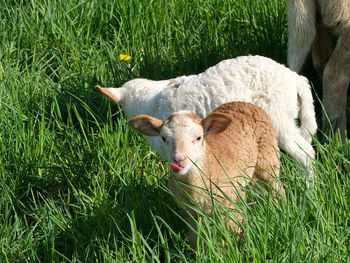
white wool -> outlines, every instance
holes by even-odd
[[[243,56],[232,59],[225,60],[197,75],[184,76],[178,77],[174,80],[155,81],[144,79],[136,79],[128,82],[120,89],[127,89],[127,95],[120,103],[128,118],[142,114],[146,114],[163,120],[172,113],[184,110],[195,113],[203,118],[220,105],[232,101],[250,102],[263,108],[270,116],[277,132],[279,146],[288,153],[298,162],[304,166],[308,166],[308,156],[313,157],[314,151],[310,143],[312,135],[316,132],[317,126],[310,86],[306,78],[297,74],[286,67],[268,58],[260,56]],[[164,157],[165,156],[161,149],[161,139],[157,137],[145,137],[152,147]],[[300,117],[301,127],[297,127],[295,119]],[[301,104],[299,106],[298,97],[300,97]]]

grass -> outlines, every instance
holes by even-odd
[[[168,167],[149,147],[141,137],[130,129],[120,108],[100,96],[92,87],[96,84],[120,85],[131,78],[140,77],[160,79],[199,72],[223,59],[248,54],[261,54],[285,64],[286,50],[286,7],[284,1],[272,0],[210,0],[128,1],[116,0],[56,1],[44,0],[18,1],[2,0],[0,8],[0,262],[273,262],[350,262],[350,217],[349,141],[343,144],[333,135],[325,145],[314,139],[317,152],[316,172],[318,180],[312,189],[305,189],[304,178],[296,164],[283,154],[281,178],[286,188],[287,198],[283,203],[250,190],[252,203],[241,202],[236,205],[244,217],[242,236],[230,232],[222,221],[221,212],[217,211],[211,216],[203,215],[199,223],[198,251],[194,252],[189,248],[186,227],[166,186]],[[218,242],[224,238],[228,249],[218,249]],[[133,58],[123,62],[119,57],[123,52]]]

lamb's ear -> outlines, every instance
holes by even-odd
[[[146,115],[139,115],[129,120],[128,122],[131,127],[137,131],[145,135],[150,136],[159,136],[161,127],[163,125],[163,121],[160,120],[156,118]]]
[[[213,112],[208,116],[204,119],[203,119],[201,123],[203,127],[204,133],[206,135],[219,133],[225,131],[232,121],[232,116],[228,114],[216,112]]]
[[[98,85],[96,85],[95,88],[104,95],[112,101],[116,103],[120,103],[121,102],[125,99],[126,95],[126,91],[127,92],[125,88],[105,88]]]

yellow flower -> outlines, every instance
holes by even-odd
[[[126,61],[130,60],[131,58],[132,57],[126,54],[120,54],[120,59]]]

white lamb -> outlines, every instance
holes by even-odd
[[[238,219],[242,219],[241,215],[236,211],[233,202],[239,201],[238,193],[244,197],[244,190],[240,187],[254,181],[266,186],[271,186],[274,193],[284,197],[284,190],[281,184],[276,180],[279,174],[279,162],[276,135],[271,119],[264,110],[250,103],[240,102],[230,102],[220,106],[204,119],[192,113],[182,111],[171,115],[163,121],[148,115],[140,115],[129,120],[129,124],[140,133],[149,136],[156,136],[162,139],[160,147],[170,163],[171,171],[169,182],[169,188],[177,199],[182,215],[192,228],[196,229],[195,221],[196,213],[183,203],[194,201],[210,213],[212,208],[212,200],[208,196],[209,188],[219,202],[232,209]],[[189,237],[191,246],[196,249],[196,232],[189,228]],[[234,230],[238,230],[237,225],[231,220],[227,221]],[[191,212],[191,216],[184,211]]]
[[[135,79],[126,83],[120,88],[103,88],[96,85],[97,89],[113,101],[121,105],[128,118],[145,113],[156,118],[164,119],[172,113],[183,110],[195,113],[203,118],[219,105],[232,101],[250,102],[263,108],[271,117],[277,132],[279,147],[287,152],[300,164],[309,169],[309,177],[313,176],[308,157],[314,158],[314,151],[311,145],[311,137],[316,131],[317,127],[312,96],[308,80],[273,60],[260,56],[244,56],[233,59],[225,60],[197,75],[183,76],[174,79],[157,81],[142,79]],[[161,148],[161,141],[159,137],[152,137],[144,136],[151,146],[165,158],[165,154]],[[300,127],[295,123],[298,116],[300,120]]]

